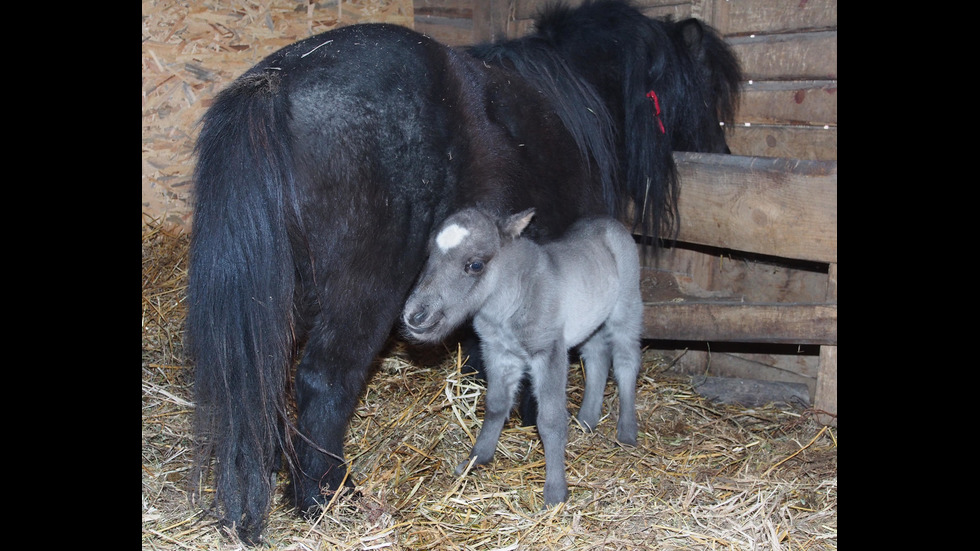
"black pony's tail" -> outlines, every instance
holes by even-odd
[[[195,207],[190,252],[187,332],[190,355],[195,364],[196,431],[199,449],[196,484],[200,484],[213,465],[216,507],[224,523],[236,530],[243,540],[254,541],[263,528],[283,450],[288,372],[294,354],[293,307],[295,280],[288,230],[292,209],[288,107],[283,94],[275,93],[279,83],[276,74],[247,74],[219,95],[205,116],[196,149],[198,157],[195,179]]]

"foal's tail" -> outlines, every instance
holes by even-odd
[[[205,116],[197,145],[196,200],[190,252],[189,303],[187,330],[190,354],[195,363],[196,432],[200,449],[196,483],[214,467],[215,505],[224,523],[235,527],[243,540],[254,541],[261,532],[282,453],[288,368],[294,353],[293,323],[294,269],[287,228],[292,212],[288,107],[283,94],[276,93],[277,75],[247,75],[219,95]]]

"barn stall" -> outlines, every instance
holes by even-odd
[[[481,387],[460,373],[466,360],[452,351],[418,351],[393,341],[352,423],[347,451],[362,498],[339,497],[315,522],[298,521],[279,499],[266,534],[271,547],[281,549],[522,548],[836,549],[836,1],[787,5],[759,1],[637,2],[650,16],[700,17],[720,30],[738,52],[747,80],[736,127],[729,130],[733,156],[677,154],[682,176],[680,236],[649,264],[644,281],[647,348],[639,392],[641,443],[635,448],[618,447],[606,421],[596,435],[571,431],[568,460],[572,499],[561,509],[540,513],[541,447],[534,432],[512,423],[502,438],[498,460],[480,475],[457,480],[450,472],[478,429]],[[196,122],[216,92],[259,59],[290,42],[342,25],[380,20],[410,26],[454,46],[524,34],[541,2],[409,1],[143,3],[143,365],[143,549],[228,549],[238,544],[220,537],[212,521],[185,501],[190,442],[189,368],[182,356],[181,332],[190,183]],[[568,396],[573,404],[581,397],[580,371],[573,365]],[[606,409],[616,400],[610,385]]]
[[[646,0],[633,3],[651,17],[699,17],[724,34],[740,59],[746,80],[736,126],[728,135],[733,157],[699,154],[677,154],[682,177],[680,236],[649,268],[645,282],[647,309],[646,337],[676,358],[675,368],[684,372],[738,380],[706,379],[712,393],[746,399],[740,394],[747,388],[762,400],[770,396],[804,397],[823,413],[822,420],[836,424],[837,122],[837,23],[836,0],[808,2],[795,6],[764,0],[677,2]],[[521,36],[531,28],[533,16],[547,1],[473,2],[429,0],[416,3],[416,28],[450,45]]]

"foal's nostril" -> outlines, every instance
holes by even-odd
[[[419,308],[417,311],[410,315],[408,319],[409,325],[416,327],[420,326],[427,318],[427,310],[424,308]]]

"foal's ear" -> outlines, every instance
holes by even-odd
[[[518,237],[529,224],[535,213],[534,208],[531,208],[508,217],[501,222],[501,231],[504,236],[512,239]]]

